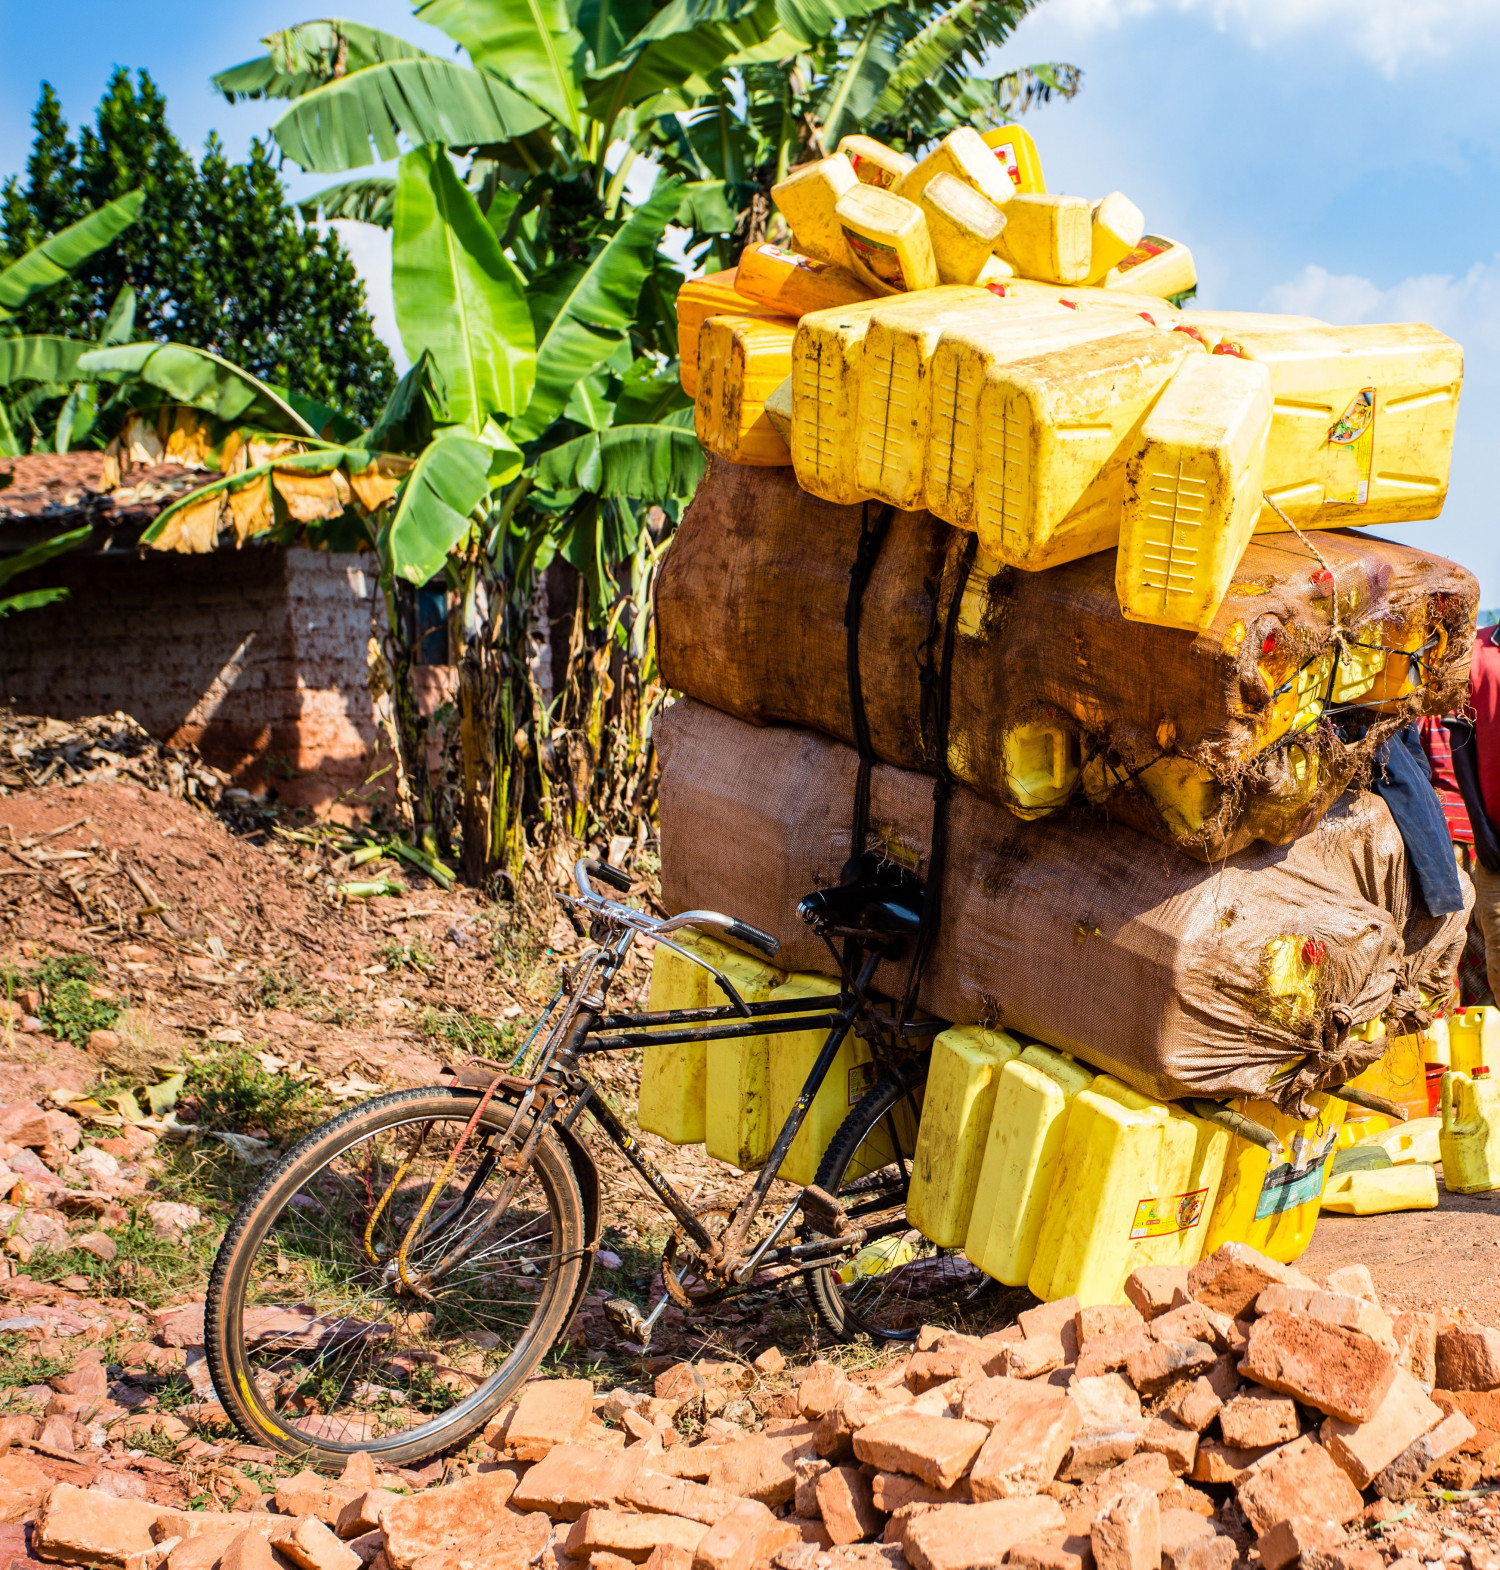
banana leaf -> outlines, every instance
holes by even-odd
[[[345,77],[384,62],[433,57],[398,36],[356,22],[332,19],[306,22],[264,37],[269,53],[212,76],[212,84],[231,104],[240,99],[274,98],[295,99],[338,77]]]
[[[21,307],[27,300],[59,283],[91,255],[104,248],[135,221],[144,200],[144,192],[137,190],[113,201],[53,235],[0,272],[0,321]]]
[[[396,180],[388,176],[370,176],[333,185],[299,202],[298,210],[306,220],[351,220],[369,223],[387,229],[392,225]]]
[[[465,48],[477,67],[496,76],[546,110],[551,117],[576,135],[581,132],[580,97],[577,69],[585,41],[573,25],[564,0],[429,0],[417,9],[417,17],[444,30]]]
[[[592,491],[608,499],[631,499],[649,502],[691,497],[704,471],[703,452],[692,430],[665,424],[619,426],[573,439],[547,451],[536,463],[537,484],[550,489]]]
[[[239,367],[206,350],[183,344],[138,343],[92,350],[79,358],[78,369],[81,374],[112,381],[138,380],[166,394],[174,401],[201,409],[222,420],[259,426],[268,431],[303,437],[316,437],[316,431],[275,391]]]
[[[415,584],[424,584],[441,570],[448,554],[464,538],[473,524],[472,513],[488,491],[490,482],[490,448],[472,436],[452,427],[429,444],[402,485],[383,548],[395,575]]]

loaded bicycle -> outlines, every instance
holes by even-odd
[[[400,1466],[452,1449],[477,1434],[547,1356],[586,1294],[603,1226],[600,1184],[583,1128],[618,1148],[671,1220],[659,1266],[664,1290],[653,1309],[613,1298],[605,1313],[621,1333],[644,1347],[668,1303],[696,1313],[771,1280],[803,1286],[819,1318],[833,1336],[908,1341],[923,1323],[972,1310],[989,1279],[910,1229],[905,1212],[911,1143],[931,1039],[946,1022],[915,1017],[871,988],[877,965],[921,940],[923,885],[870,856],[850,863],[843,884],[804,898],[799,912],[827,941],[840,973],[825,996],[749,1003],[710,961],[673,937],[687,928],[716,932],[774,959],[778,940],[728,915],[700,909],[662,920],[594,888],[594,881],[628,894],[630,877],[604,862],[579,860],[571,903],[588,918],[591,947],[570,967],[534,1030],[509,1064],[470,1061],[451,1083],[381,1095],[314,1131],[279,1160],[235,1218],[222,1243],[206,1294],[206,1352],[215,1387],[228,1415],[255,1440],[317,1464],[335,1465],[358,1449]],[[584,1071],[589,1057],[643,1046],[826,1029],[826,1039],[767,1158],[734,1207],[696,1210],[657,1168]],[[843,1043],[852,1031],[870,1045],[878,1071],[823,1155],[814,1180],[777,1211],[766,1205],[780,1167]],[[710,972],[723,1004],[664,1013],[612,1011],[608,998],[631,949],[646,937]]]

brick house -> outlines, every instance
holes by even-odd
[[[270,786],[283,804],[346,816],[356,813],[369,776],[388,762],[367,682],[367,648],[375,613],[384,618],[371,556],[229,543],[209,555],[188,555],[141,550],[139,536],[161,509],[206,478],[175,463],[132,468],[126,485],[107,491],[102,453],[0,459],[0,556],[88,522],[94,533],[84,546],[9,584],[7,591],[60,584],[70,589],[68,600],[0,620],[0,700],[18,711],[67,718],[124,710],[161,740],[197,746],[204,758],[250,788]],[[433,710],[453,691],[439,591],[435,605],[418,606],[433,627],[420,646],[430,663],[418,671],[424,707]]]

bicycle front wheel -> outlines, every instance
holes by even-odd
[[[491,1225],[488,1217],[507,1177],[493,1149],[515,1108],[494,1100],[464,1146],[456,1147],[480,1100],[474,1092],[427,1087],[382,1096],[344,1114],[307,1137],[281,1160],[236,1217],[219,1250],[207,1293],[204,1340],[214,1385],[228,1414],[253,1440],[314,1463],[334,1467],[360,1449],[391,1465],[407,1465],[451,1449],[475,1435],[538,1365],[565,1325],[585,1263],[586,1232],[582,1198],[567,1154],[553,1136],[543,1136],[507,1212]],[[423,1275],[462,1242],[474,1246],[441,1280],[426,1282]]]
[[[865,1335],[880,1341],[911,1341],[925,1323],[947,1323],[970,1330],[989,1327],[1003,1306],[995,1284],[968,1262],[960,1251],[940,1248],[907,1224],[905,1207],[910,1178],[909,1158],[919,1121],[917,1095],[926,1075],[927,1058],[906,1058],[895,1071],[884,1074],[851,1110],[824,1155],[816,1177],[817,1185],[838,1199],[852,1222],[876,1235],[850,1257],[807,1273],[811,1303],[827,1330],[843,1340]]]

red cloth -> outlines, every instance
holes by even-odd
[[[1441,804],[1451,839],[1456,842],[1472,846],[1474,837],[1466,807],[1456,781],[1453,764],[1450,738],[1440,719],[1434,716],[1424,716],[1419,722],[1421,742],[1428,758],[1432,784]]]
[[[1479,630],[1475,640],[1470,671],[1470,704],[1473,710],[1481,796],[1492,824],[1500,829],[1500,649],[1492,642],[1496,628],[1486,627]]]

